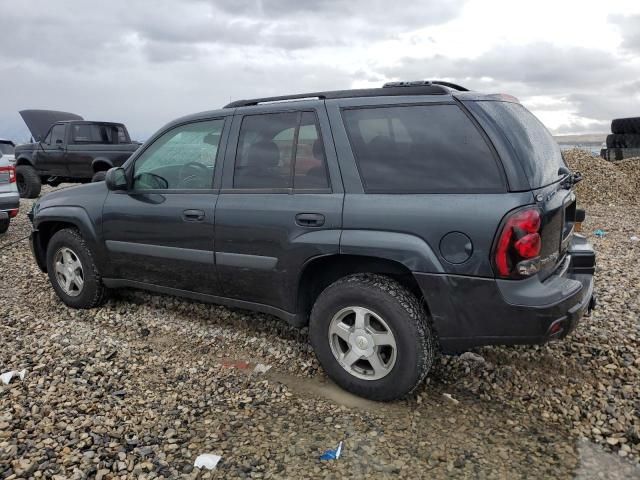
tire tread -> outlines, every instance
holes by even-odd
[[[386,391],[378,394],[369,395],[369,399],[386,401],[410,395],[419,387],[426,377],[432,366],[437,352],[437,341],[432,324],[423,303],[405,287],[397,281],[384,275],[367,273],[358,273],[341,278],[326,288],[319,296],[312,310],[311,317],[313,322],[315,309],[323,299],[331,296],[332,291],[356,284],[356,285],[381,292],[393,298],[408,315],[401,320],[413,322],[418,331],[416,341],[420,343],[417,368],[418,374],[410,388],[398,395],[389,395]],[[354,382],[358,380],[354,378]]]

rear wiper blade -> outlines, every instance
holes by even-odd
[[[564,177],[561,182],[561,186],[564,188],[570,188],[581,181],[584,178],[580,172],[571,172],[568,168],[564,167],[560,167],[558,170],[558,176],[563,175]]]

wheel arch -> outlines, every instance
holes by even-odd
[[[107,158],[99,157],[95,159],[94,159],[91,164],[92,170],[94,174],[100,171],[104,171],[108,170],[113,167],[113,163]]]
[[[102,267],[102,257],[100,251],[94,225],[91,221],[86,211],[82,207],[66,206],[60,206],[58,207],[50,207],[40,211],[37,216],[34,222],[35,231],[33,241],[34,254],[39,267],[45,272],[47,271],[46,260],[46,254],[49,243],[54,234],[65,228],[76,228],[89,245],[95,254],[96,261],[99,263],[98,268]]]
[[[33,163],[32,162],[32,158],[27,156],[22,156],[17,159],[16,160],[16,166],[22,166],[24,165],[34,167]]]
[[[409,268],[399,261],[370,255],[336,254],[312,258],[304,265],[297,284],[296,301],[297,317],[301,325],[308,324],[310,312],[315,301],[322,291],[337,280],[346,276],[359,273],[371,273],[384,275],[394,279],[411,291],[418,299],[425,300],[420,287]]]

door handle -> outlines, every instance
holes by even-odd
[[[202,210],[193,209],[189,209],[183,211],[182,217],[184,221],[193,222],[203,221],[205,217],[205,212]]]
[[[318,227],[324,225],[325,221],[325,216],[321,214],[315,213],[300,213],[295,216],[297,226],[298,225],[304,227]]]

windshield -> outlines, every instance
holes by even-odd
[[[558,169],[566,166],[562,156],[560,148],[548,130],[533,114],[520,104],[515,103],[492,101],[478,101],[477,105],[485,111],[499,126],[514,149],[524,169],[532,188],[539,188],[559,180]]]
[[[14,153],[14,147],[11,143],[0,142],[0,154],[13,155]]]

